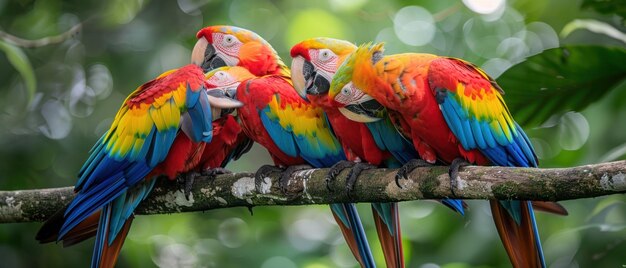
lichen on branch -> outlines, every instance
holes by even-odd
[[[159,181],[150,195],[136,210],[136,214],[165,214],[208,210],[229,207],[280,206],[359,202],[393,202],[426,199],[440,199],[450,197],[461,199],[513,199],[555,201],[595,197],[614,194],[626,193],[626,161],[619,161],[569,168],[554,168],[550,169],[532,168],[488,167],[473,166],[462,168],[457,179],[453,195],[448,174],[448,167],[442,166],[419,168],[413,171],[408,179],[400,181],[402,188],[397,186],[395,180],[396,169],[378,169],[365,171],[360,175],[353,191],[348,195],[345,189],[345,184],[348,171],[343,171],[327,190],[325,178],[328,169],[312,169],[294,173],[285,192],[278,188],[278,173],[271,174],[265,181],[260,192],[255,191],[253,175],[249,173],[237,173],[218,176],[214,179],[202,176],[196,179],[190,199],[186,199],[180,189],[180,185],[173,181],[163,180]],[[72,187],[13,191],[0,191],[0,223],[27,222],[43,221],[69,202],[74,196]]]

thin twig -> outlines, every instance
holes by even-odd
[[[68,30],[58,35],[45,37],[40,39],[32,40],[25,39],[15,36],[3,31],[0,31],[0,39],[1,39],[17,46],[27,48],[33,48],[56,44],[61,43],[77,35],[82,29],[83,23],[79,23]]]

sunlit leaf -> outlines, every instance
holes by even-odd
[[[626,78],[626,49],[615,47],[591,46],[566,46],[564,47],[547,50],[540,54],[530,57],[525,61],[512,67],[497,79],[498,83],[506,92],[505,99],[516,120],[520,123],[527,126],[536,126],[548,119],[551,115],[568,111],[580,111],[612,90]]]
[[[564,38],[571,34],[572,32],[580,29],[584,29],[596,33],[603,34],[626,43],[626,34],[620,31],[611,25],[607,23],[595,20],[589,19],[575,19],[564,26],[560,34]]]
[[[6,55],[8,60],[18,72],[19,72],[23,79],[26,87],[28,98],[29,103],[34,96],[36,89],[36,81],[34,71],[32,66],[28,58],[21,49],[15,46],[0,40],[0,48]]]
[[[582,8],[590,8],[595,10],[598,12],[606,14],[616,14],[622,17],[626,17],[626,5],[623,0],[584,0],[582,4]]]

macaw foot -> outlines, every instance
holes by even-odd
[[[415,169],[419,167],[429,167],[433,165],[429,163],[424,160],[420,159],[412,159],[409,161],[401,167],[399,169],[397,173],[396,174],[395,179],[396,183],[399,188],[402,188],[400,181],[402,179],[408,179],[408,175]]]
[[[457,186],[457,179],[459,176],[458,174],[461,167],[465,167],[470,165],[471,164],[464,159],[462,158],[455,158],[450,165],[448,173],[449,173],[450,179],[450,188],[453,196],[456,196],[455,191],[455,190]]]
[[[349,197],[350,195],[353,190],[359,175],[365,170],[372,169],[376,168],[376,166],[368,163],[364,163],[360,162],[359,163],[355,163],[355,164],[348,175],[346,182],[346,190]]]
[[[344,169],[353,167],[356,163],[351,161],[341,160],[332,166],[326,176],[325,179],[327,189],[331,192],[333,191],[330,185],[336,178]]]
[[[291,175],[295,172],[308,169],[311,169],[312,167],[308,165],[296,165],[292,166],[288,166],[282,173],[279,178],[279,187],[283,193],[287,193],[288,186]]]
[[[233,173],[233,172],[225,168],[219,167],[215,167],[217,168],[210,168],[200,171],[201,175],[209,177],[214,180],[216,176],[219,175],[225,174],[229,174]]]
[[[262,193],[262,184],[264,183],[264,179],[270,175],[271,173],[278,172],[282,172],[283,168],[271,165],[263,165],[256,171],[255,176],[255,188],[258,193]]]
[[[177,181],[181,182],[182,186],[182,189],[181,189],[184,194],[186,199],[189,201],[189,199],[193,185],[194,182],[196,177],[201,176],[201,173],[195,172],[189,172],[187,173],[178,175],[177,180]]]

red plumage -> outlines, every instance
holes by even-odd
[[[249,138],[245,134],[234,116],[228,115],[213,122],[213,130],[214,136],[211,143],[205,145],[202,155],[197,166],[198,169],[203,170],[219,167],[225,167],[233,150],[242,144],[248,142]]]
[[[237,91],[237,99],[246,104],[237,110],[240,117],[244,133],[249,137],[267,149],[271,156],[275,165],[280,166],[288,166],[304,164],[307,163],[300,157],[289,156],[278,147],[265,128],[261,120],[259,111],[263,110],[270,102],[275,95],[280,96],[282,108],[289,102],[293,107],[297,107],[308,104],[297,95],[289,81],[279,76],[267,76],[265,77],[252,79],[241,83]]]
[[[335,135],[341,144],[349,161],[354,161],[357,157],[366,162],[377,166],[381,164],[384,160],[390,158],[391,154],[387,151],[381,150],[376,144],[368,127],[363,123],[357,122],[349,119],[342,114],[337,107],[331,105],[328,99],[327,95],[307,95],[308,99],[315,105],[322,108],[326,114]]]

